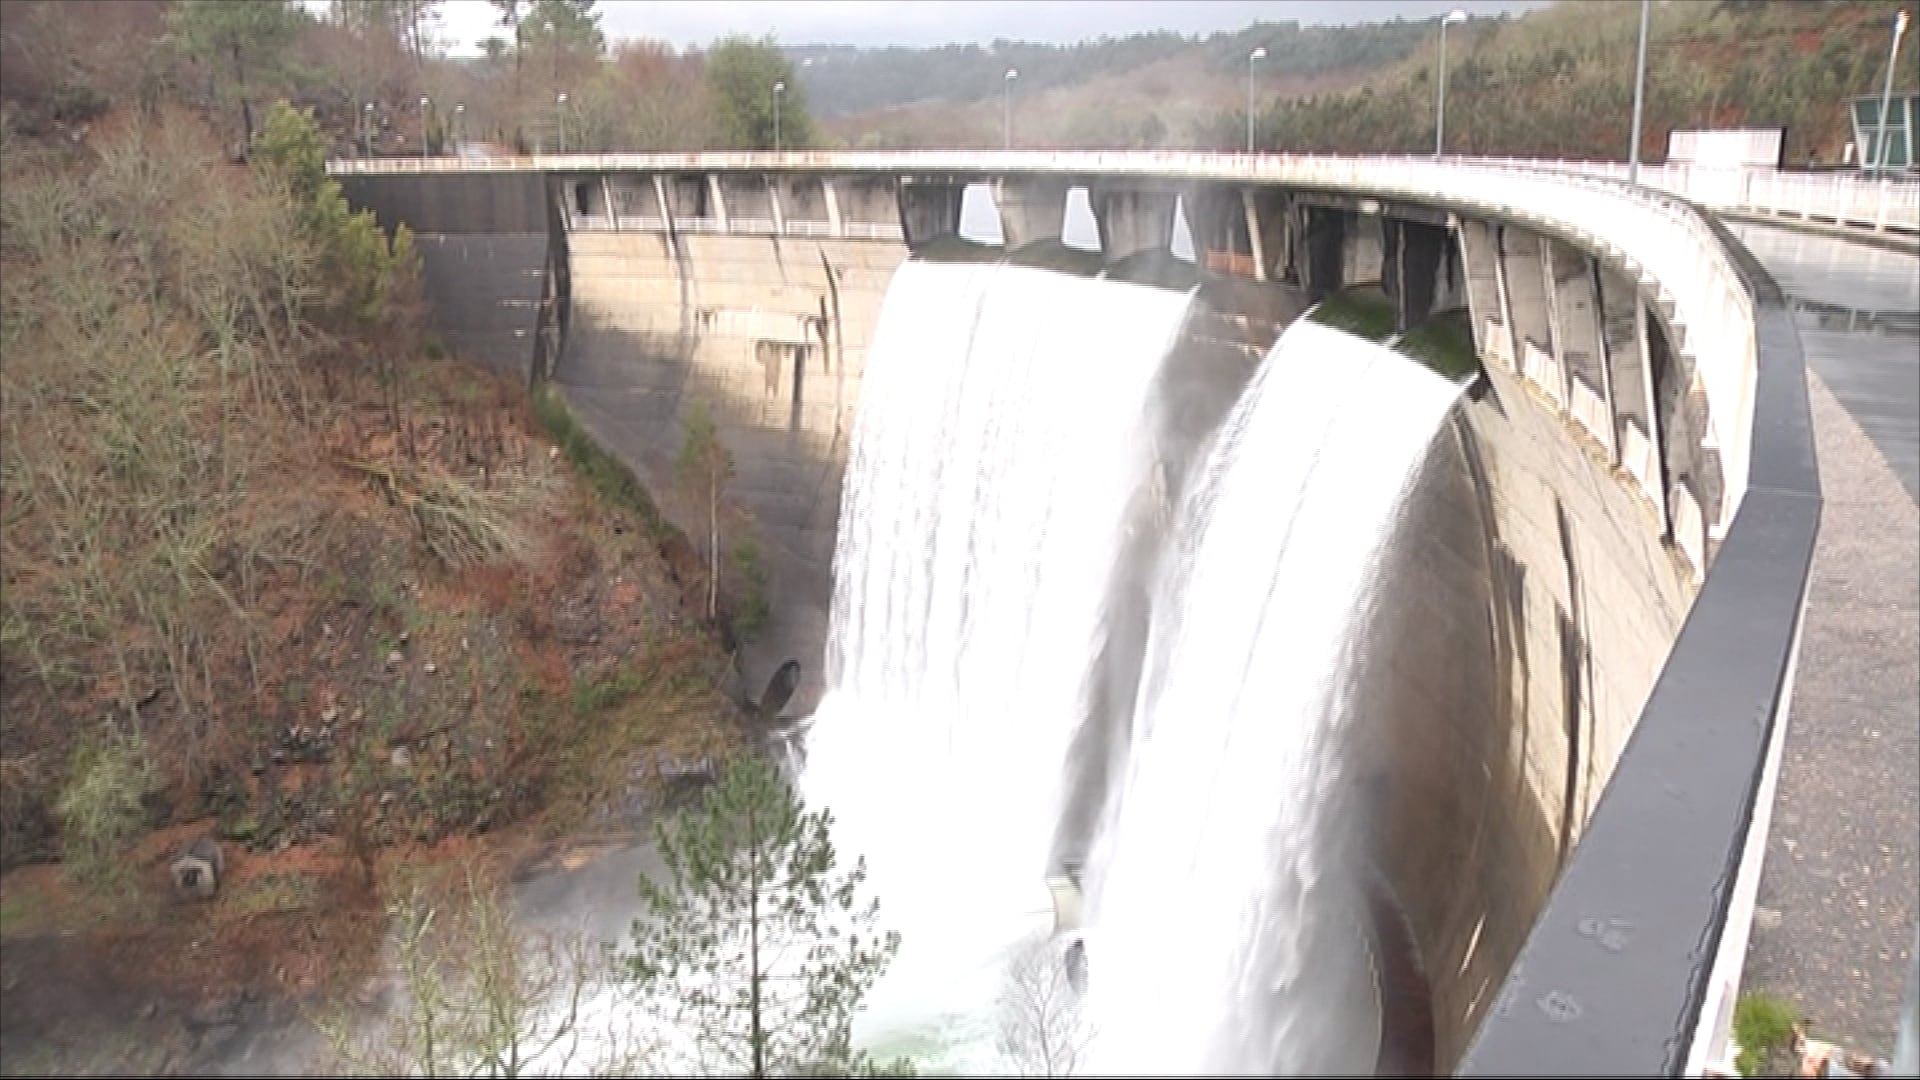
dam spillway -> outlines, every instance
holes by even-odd
[[[1011,1067],[994,1039],[995,1003],[1009,958],[1051,924],[1045,881],[1072,872],[1086,888],[1086,1052],[1107,1071],[1254,1072],[1368,1071],[1387,1059],[1433,1064],[1455,1059],[1539,904],[1624,736],[1612,715],[1653,679],[1686,602],[1682,573],[1656,541],[1636,540],[1630,499],[1584,480],[1590,467],[1514,381],[1484,373],[1470,396],[1410,358],[1309,321],[1296,322],[1239,382],[1195,361],[1194,329],[1211,314],[1189,293],[1011,265],[906,261],[891,282],[873,338],[838,525],[826,692],[806,737],[803,792],[836,814],[843,850],[868,858],[876,891],[907,944],[861,1025],[877,1049],[916,1053],[923,1069],[977,1072]],[[1667,583],[1590,613],[1582,597],[1653,577]],[[1418,990],[1385,1016],[1383,982],[1412,978]],[[1383,944],[1383,918],[1420,946]]]
[[[995,1065],[975,1049],[993,1041],[981,1028],[1010,950],[1045,916],[1047,862],[1075,709],[1091,663],[1109,571],[1119,549],[1125,511],[1152,464],[1144,451],[1149,387],[1185,316],[1189,299],[1184,293],[996,264],[937,264],[908,261],[894,276],[876,332],[840,520],[827,693],[808,731],[802,789],[810,802],[833,810],[842,849],[866,857],[886,915],[902,933],[902,954],[874,994],[867,1023],[884,1033],[927,1028],[956,1055],[945,1063],[972,1072]]]
[[[1351,653],[1364,651],[1380,544],[1388,538],[1406,490],[1458,389],[1411,359],[1309,320],[1285,331],[1219,432],[1175,516],[1157,577],[1159,592],[1121,781],[1089,862],[1089,1010],[1096,1074],[1303,1074],[1371,1072],[1382,1021],[1362,882],[1366,850],[1349,750]]]

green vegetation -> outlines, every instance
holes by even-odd
[[[759,1077],[795,1074],[842,1075],[874,1068],[850,1043],[851,1020],[865,994],[886,968],[899,946],[897,933],[875,933],[879,902],[861,899],[865,860],[839,870],[827,811],[807,812],[773,765],[746,755],[734,757],[698,808],[678,814],[657,829],[657,845],[667,872],[665,881],[640,880],[646,914],[633,923],[634,946],[619,962],[641,1005],[678,1026],[690,1046],[674,1071]]]
[[[319,899],[319,883],[311,874],[296,872],[269,872],[248,880],[236,888],[224,901],[226,912],[239,917],[300,911],[311,908]]]
[[[731,619],[731,627],[734,640],[743,642],[752,639],[764,625],[771,612],[767,595],[767,573],[761,558],[759,547],[751,538],[742,538],[735,543],[732,553],[735,574],[743,583],[743,596]]]
[[[667,527],[650,495],[624,463],[600,447],[574,417],[557,388],[543,383],[535,388],[532,395],[534,411],[547,434],[597,493],[611,505],[637,515],[655,538],[664,537]]]
[[[707,583],[704,615],[711,621],[719,614],[719,590],[722,565],[720,526],[721,492],[735,470],[732,455],[721,441],[707,402],[695,399],[683,420],[684,438],[676,463],[676,478],[685,497],[700,508],[707,521],[706,549]]]
[[[718,42],[704,58],[708,88],[716,107],[722,137],[731,148],[774,149],[776,96],[778,100],[780,147],[787,149],[806,148],[814,143],[811,119],[806,111],[804,91],[788,58],[769,39],[758,41],[737,37]]]
[[[251,142],[254,132],[252,100],[248,79],[249,70],[267,66],[293,40],[302,18],[295,6],[285,0],[182,0],[169,11],[168,22],[172,41],[182,52],[232,80],[214,84],[223,90],[223,97],[238,104],[241,112],[240,146]]]
[[[283,101],[274,104],[254,149],[256,165],[284,187],[299,211],[302,227],[318,251],[330,306],[365,329],[390,334],[413,323],[413,310],[397,312],[400,318],[389,318],[397,302],[412,299],[417,287],[414,278],[418,271],[409,228],[401,223],[388,238],[370,210],[351,210],[338,182],[325,175],[327,144],[310,111],[296,110]]]
[[[123,853],[145,830],[146,822],[140,799],[151,787],[152,777],[143,740],[135,733],[123,733],[107,729],[78,744],[69,769],[69,780],[58,801],[66,873],[76,882],[95,894],[111,895],[128,889],[133,874]]]
[[[1678,3],[1653,6],[1642,158],[1656,162],[1664,157],[1667,133],[1680,127],[1785,127],[1787,162],[1838,161],[1851,132],[1843,111],[1846,96],[1878,91],[1885,74],[1886,39],[1896,5],[1878,0],[1838,0],[1834,2],[1779,4]],[[1448,151],[1456,153],[1625,158],[1629,139],[1638,5],[1589,0],[1571,0],[1508,22],[1470,21],[1449,34]],[[1428,152],[1432,147],[1435,46],[1427,47],[1396,70],[1377,72],[1362,89],[1265,103],[1256,114],[1257,141],[1264,147],[1335,152]],[[1245,112],[1219,115],[1202,142],[1228,147],[1243,129]],[[1910,64],[1895,83],[1910,90],[1917,84]]]
[[[849,145],[872,149],[948,146],[999,147],[1004,70],[1020,72],[1013,89],[1015,140],[1023,145],[1094,149],[1153,148],[1239,150],[1245,145],[1248,56],[1256,46],[1267,51],[1254,65],[1256,143],[1265,151],[1430,154],[1433,144],[1438,17],[1341,27],[1262,24],[1201,39],[1168,34],[1134,35],[1056,47],[1009,42],[924,49],[797,48],[789,53],[814,62],[802,74],[827,127]],[[1852,133],[1842,103],[1849,94],[1877,93],[1885,73],[1887,35],[1897,6],[1892,0],[1846,0],[1756,4],[1697,1],[1653,6],[1642,158],[1661,161],[1671,129],[1784,125],[1788,163],[1837,162]],[[1458,153],[1624,159],[1629,131],[1639,5],[1611,0],[1565,0],[1519,17],[1473,18],[1448,30],[1448,150]],[[1895,90],[1920,87],[1913,65],[1902,65]]]
[[[1746,993],[1736,1003],[1733,1021],[1733,1037],[1740,1049],[1734,1065],[1741,1076],[1768,1075],[1777,1058],[1792,1051],[1796,1037],[1797,1011],[1791,1003],[1764,993]]]
[[[307,536],[326,509],[261,483],[282,462],[303,400],[298,368],[315,345],[310,300],[319,287],[317,255],[275,182],[260,174],[220,169],[199,125],[176,113],[100,141],[91,163],[77,166],[25,142],[5,154],[0,192],[0,349],[0,502],[7,528],[0,538],[0,625],[6,628],[7,691],[4,758],[18,760],[36,746],[65,758],[84,687],[142,731],[141,708],[164,692],[168,710],[208,718],[152,739],[164,773],[198,777],[223,752],[221,715],[259,691],[260,642],[252,613],[272,567],[304,556]],[[32,846],[30,811],[0,824],[7,841]]]
[[[1161,32],[1094,38],[1066,46],[999,40],[989,46],[965,45],[863,49],[840,46],[801,47],[788,50],[797,59],[810,60],[807,83],[822,116],[836,117],[929,101],[959,103],[1000,99],[1005,69],[1018,69],[1022,95],[1135,73],[1156,63],[1192,58],[1201,71],[1244,84],[1248,55],[1256,45],[1267,48],[1266,70],[1298,77],[1381,67],[1410,55],[1431,33],[1428,21],[1396,21],[1340,27],[1302,26],[1296,22],[1254,23],[1244,29],[1200,37]]]

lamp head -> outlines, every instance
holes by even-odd
[[[1447,14],[1443,20],[1443,25],[1449,25],[1463,22],[1468,19],[1467,13],[1459,9],[1455,9]]]
[[[1263,45],[1252,50],[1249,56],[1249,61],[1264,59],[1267,55],[1267,51]]]
[[[1018,76],[1018,70],[1009,68],[1004,75],[1004,80],[1015,80]]]

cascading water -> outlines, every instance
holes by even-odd
[[[924,1072],[994,1073],[1010,1067],[996,1043],[995,1004],[1016,951],[1053,925],[1045,884],[1066,771],[1132,502],[1153,480],[1158,381],[1191,301],[1186,294],[1001,265],[906,263],[889,288],[867,372],[839,529],[827,694],[808,729],[800,790],[810,804],[832,810],[842,859],[866,858],[885,924],[902,932],[902,950],[856,1022],[855,1041],[884,1058],[907,1053]],[[1364,855],[1346,763],[1348,656],[1364,644],[1374,567],[1406,489],[1458,388],[1394,352],[1304,320],[1283,334],[1186,478],[1161,551],[1132,722],[1088,862],[1082,1073],[1176,1074],[1369,1072],[1382,1025],[1358,861]],[[611,997],[591,1003],[591,1026],[673,1040],[662,1018],[632,1015]]]
[[[1190,299],[1186,294],[1012,266],[908,262],[889,287],[866,375],[840,523],[827,692],[809,730],[802,789],[809,803],[832,810],[844,857],[865,856],[884,919],[904,935],[901,953],[869,998],[858,1033],[878,1050],[913,1053],[925,1068],[975,1071],[991,1067],[991,1030],[983,1024],[1009,951],[1052,918],[1043,882],[1060,795],[1061,769],[1094,643],[1102,597],[1127,505],[1146,465],[1142,426],[1153,376],[1181,326]]]
[[[1364,856],[1344,763],[1344,672],[1370,601],[1371,569],[1407,486],[1458,388],[1405,357],[1304,319],[1285,331],[1229,417],[1183,500],[1165,558],[1124,778],[1089,868],[1088,1020],[1093,1032],[1091,1072],[1173,1074],[1370,1072],[1381,1028],[1356,860]]]

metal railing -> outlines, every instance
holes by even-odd
[[[830,221],[789,220],[777,223],[771,218],[746,218],[676,217],[670,222],[657,216],[620,214],[617,219],[604,214],[572,214],[567,217],[567,228],[576,231],[609,231],[666,232],[670,229],[682,232],[752,236],[771,236],[778,235],[806,238],[831,238],[904,242],[904,234],[900,225],[896,223],[843,222],[837,229]]]
[[[1769,169],[1715,168],[1672,164],[1640,167],[1639,182],[1715,209],[1725,209],[1873,229],[1920,233],[1920,179],[1886,176],[1868,176],[1852,172],[1803,173]],[[1622,163],[1556,159],[1499,158],[1486,160],[1505,165],[1549,169],[1626,181],[1630,169]]]

